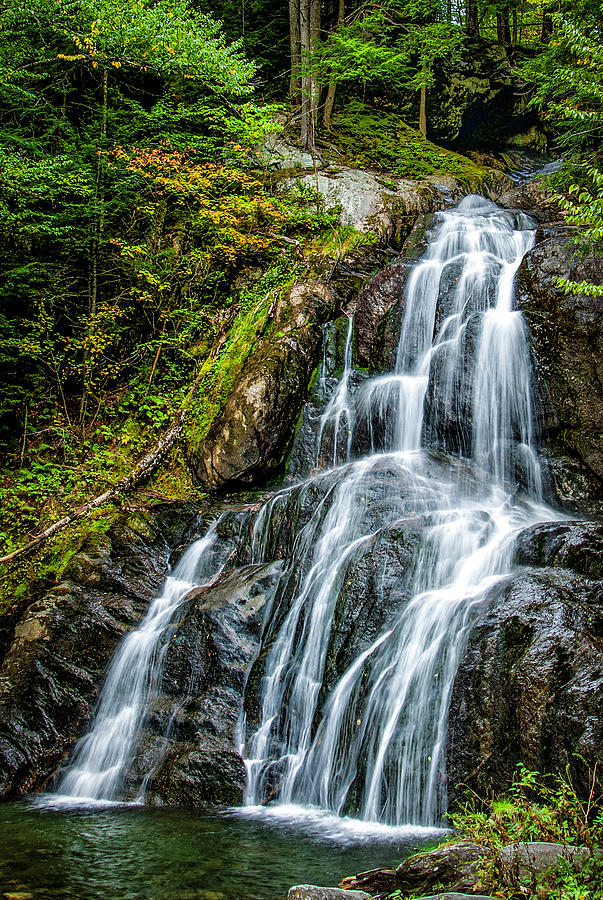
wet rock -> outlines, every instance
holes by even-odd
[[[453,805],[468,787],[482,797],[508,788],[518,761],[535,770],[562,773],[568,764],[573,783],[580,795],[589,795],[587,767],[599,760],[603,736],[603,585],[598,576],[601,564],[600,526],[551,523],[529,529],[518,541],[516,560],[526,565],[547,567],[527,569],[491,589],[487,609],[472,630],[467,650],[457,672],[450,709],[448,747],[449,798]]]
[[[397,885],[402,890],[417,892],[430,890],[442,886],[452,891],[471,891],[478,883],[477,871],[481,863],[487,858],[489,851],[483,846],[467,841],[462,841],[457,843],[431,851],[414,855],[405,860],[396,870]]]
[[[291,888],[288,893],[288,900],[370,900],[370,895],[363,891],[344,890],[336,888],[321,887],[310,885],[298,885]]]
[[[339,887],[346,890],[360,890],[365,889],[372,895],[379,893],[388,893],[392,892],[397,888],[396,869],[377,868],[346,878],[340,883]]]
[[[277,306],[270,334],[261,339],[256,349],[247,360],[241,377],[234,387],[222,413],[213,424],[207,437],[200,448],[191,452],[190,463],[194,477],[208,489],[233,488],[256,483],[274,473],[282,466],[291,444],[295,425],[306,397],[312,374],[320,359],[321,341],[320,324],[334,315],[335,297],[331,288],[319,281],[308,284],[296,284]]]
[[[525,257],[518,275],[518,303],[530,327],[542,405],[541,414],[544,447],[553,459],[550,471],[558,501],[573,509],[586,505],[587,511],[602,512],[603,464],[603,306],[600,299],[581,294],[568,296],[556,285],[556,278],[562,277],[581,282],[603,283],[603,259],[595,256],[580,257],[575,249],[567,245],[574,232],[566,227],[541,229],[541,241]]]
[[[106,533],[91,533],[67,566],[60,582],[32,603],[19,621],[0,670],[0,797],[13,797],[44,787],[84,729],[95,703],[102,676],[122,635],[138,622],[161,585],[168,570],[170,546],[165,536],[176,539],[191,514],[191,509],[176,506],[120,516]]]
[[[244,690],[250,665],[258,651],[264,609],[278,578],[279,562],[265,565],[246,566],[225,574],[212,584],[192,590],[165,638],[168,645],[164,661],[162,679],[155,699],[142,727],[138,750],[129,773],[130,793],[136,794],[144,777],[147,785],[146,801],[150,803],[186,806],[231,805],[241,804],[245,782],[245,766],[236,746],[236,734],[242,709]]]
[[[524,842],[504,846],[498,853],[498,864],[502,882],[511,887],[518,884],[522,880],[531,876],[535,877],[557,867],[561,861],[567,861],[576,872],[580,872],[588,859],[592,857],[592,853],[588,848],[549,842]]]
[[[423,215],[418,217],[410,234],[404,244],[399,258],[381,270],[362,287],[358,295],[354,323],[354,344],[357,364],[362,367],[369,367],[372,371],[389,370],[393,365],[398,342],[403,294],[410,273],[416,260],[423,254],[427,245],[427,231],[431,224],[432,216]],[[393,307],[396,307],[395,313],[388,315]]]
[[[564,223],[563,217],[558,203],[556,199],[556,192],[546,186],[546,182],[535,178],[500,194],[496,202],[505,208],[522,211],[541,223]]]

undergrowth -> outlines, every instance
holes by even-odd
[[[603,897],[603,807],[596,766],[589,774],[587,798],[579,796],[568,770],[565,777],[542,775],[519,764],[511,788],[500,797],[486,801],[470,791],[457,811],[449,816],[455,835],[441,846],[462,839],[481,845],[487,852],[476,873],[478,879],[475,891],[506,900],[599,900]],[[500,861],[500,849],[513,843],[547,842],[584,847],[592,854],[579,872],[566,859],[561,859],[557,867],[540,874],[518,869],[511,874],[508,866],[503,870]],[[421,894],[397,890],[388,895],[388,900],[408,900]]]

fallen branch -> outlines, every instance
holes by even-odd
[[[183,404],[176,413],[173,423],[159,439],[151,451],[140,460],[131,471],[114,485],[48,527],[22,546],[0,558],[0,563],[6,563],[38,547],[48,539],[64,530],[74,522],[107,503],[129,493],[153,474],[182,433],[184,421],[190,402],[195,396],[202,380],[224,344],[226,334],[222,334],[211,355],[202,367],[193,384]]]

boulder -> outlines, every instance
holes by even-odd
[[[447,755],[450,801],[453,806],[468,787],[483,797],[509,788],[518,762],[538,771],[563,772],[568,765],[573,784],[580,795],[589,796],[588,765],[593,769],[603,744],[603,585],[601,581],[601,526],[576,523],[549,523],[528,529],[518,540],[515,558],[526,568],[491,589],[485,610],[471,631],[468,647],[457,671],[450,707]]]
[[[311,885],[298,885],[291,888],[288,893],[288,900],[370,900],[370,895],[363,891],[344,890],[336,888],[322,887]]]
[[[564,860],[571,865],[575,872],[581,871],[586,861],[593,855],[588,848],[549,842],[532,842],[526,843],[520,842],[503,847],[498,853],[498,864],[501,880],[506,886],[513,887],[526,878],[536,877],[558,866],[560,862]]]
[[[519,272],[517,291],[518,303],[530,327],[541,401],[541,425],[544,448],[552,458],[551,475],[554,490],[559,501],[572,510],[603,513],[603,304],[600,298],[579,294],[566,294],[555,284],[558,277],[603,285],[603,258],[595,256],[581,257],[569,243],[574,233],[569,227],[540,228],[538,244],[526,255]]]
[[[478,883],[479,878],[477,872],[481,863],[487,858],[489,851],[485,847],[469,841],[462,841],[427,852],[416,854],[402,862],[396,871],[397,884],[400,889],[413,892],[426,891],[442,886],[454,891],[471,891]]]
[[[377,868],[345,878],[339,885],[340,888],[351,891],[366,889],[371,895],[392,892],[397,888],[396,869]]]
[[[288,190],[299,190],[316,192],[327,209],[338,212],[341,223],[363,233],[373,234],[382,243],[390,243],[399,247],[410,231],[417,216],[444,208],[470,193],[482,193],[493,198],[512,187],[512,183],[506,174],[497,169],[487,169],[483,174],[468,181],[448,175],[427,176],[421,179],[412,179],[389,176],[385,178],[366,170],[340,166],[331,166],[323,171],[287,177],[280,184]]]
[[[320,359],[321,343],[321,324],[333,316],[335,309],[335,297],[331,287],[319,281],[306,284],[295,284],[276,306],[270,331],[261,338],[256,348],[246,360],[242,374],[234,386],[223,410],[214,422],[202,445],[191,452],[190,463],[193,476],[208,489],[232,488],[255,484],[273,474],[282,466],[292,442],[295,425],[307,395],[312,375]]]
[[[151,511],[120,515],[106,533],[91,533],[64,570],[61,581],[32,602],[17,624],[0,670],[0,797],[15,797],[44,787],[84,729],[95,703],[103,674],[122,635],[137,624],[165,579],[170,559],[169,520],[180,520],[173,536],[175,542],[182,531],[191,514],[191,508],[169,506]]]

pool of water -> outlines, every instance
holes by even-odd
[[[164,900],[285,900],[289,887],[300,882],[335,886],[344,876],[379,866],[392,866],[418,848],[442,837],[442,832],[409,826],[395,829],[347,820],[297,808],[218,810],[213,813],[123,805],[119,806],[69,808],[58,803],[42,807],[27,803],[0,804],[0,891],[11,900],[70,898],[85,900],[92,898]]]

